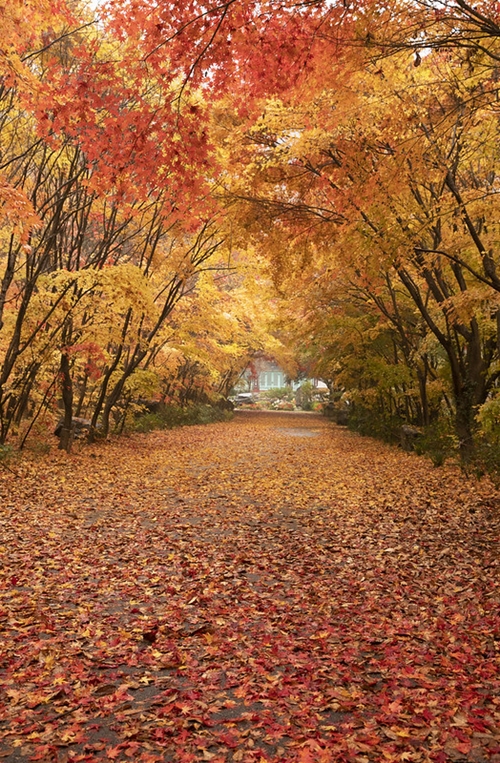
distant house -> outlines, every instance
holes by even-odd
[[[242,378],[247,382],[249,391],[257,393],[274,388],[281,388],[286,386],[288,380],[285,373],[276,361],[262,357],[256,357],[249,364]]]
[[[285,372],[274,359],[263,356],[256,356],[249,364],[241,379],[246,382],[247,390],[255,394],[266,391],[270,389],[281,388],[289,385],[294,391],[299,387],[303,380],[299,382],[295,381],[291,381]],[[319,390],[327,390],[327,385],[321,381],[316,379],[310,379],[314,387]]]

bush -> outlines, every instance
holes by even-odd
[[[207,424],[222,421],[226,421],[232,418],[232,412],[225,410],[206,404],[195,404],[184,407],[173,405],[162,405],[156,413],[149,413],[139,416],[134,422],[132,429],[139,432],[147,432],[159,429],[169,429],[180,426],[186,426],[200,424]]]
[[[277,401],[272,403],[271,408],[274,410],[295,411],[295,406],[293,402],[285,400]]]
[[[292,401],[294,397],[294,393],[291,387],[283,387],[279,388],[271,388],[262,392],[261,397],[270,401],[283,400]]]
[[[399,434],[401,426],[406,423],[404,419],[395,415],[390,416],[375,409],[370,409],[357,404],[350,409],[347,424],[350,429],[363,435],[373,437],[391,443],[399,442]]]
[[[451,427],[451,422],[447,420],[442,420],[423,429],[422,436],[415,441],[414,450],[419,455],[424,455],[428,456],[436,467],[441,466],[450,458],[456,456],[457,452],[457,443]]]
[[[479,432],[474,439],[474,444],[473,455],[466,471],[473,473],[478,479],[488,474],[496,488],[500,487],[500,437],[491,433]]]
[[[303,410],[307,411],[312,410],[312,406],[314,390],[313,384],[309,381],[304,381],[296,391],[295,394],[295,400],[297,405]]]
[[[404,418],[396,415],[385,415],[376,410],[365,408],[357,404],[349,414],[348,423],[349,428],[362,434],[376,438],[394,444],[401,444],[401,430],[409,424]],[[444,418],[421,431],[421,435],[412,442],[412,449],[419,455],[427,455],[436,467],[443,465],[445,461],[456,456],[458,451],[457,442],[453,430],[451,419]]]
[[[13,449],[11,445],[0,444],[0,462],[7,464],[11,458],[13,454]]]

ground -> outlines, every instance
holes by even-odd
[[[371,763],[405,761],[500,763],[500,669],[499,496],[487,482],[467,481],[453,465],[436,470],[426,459],[357,435],[313,415],[240,412],[233,422],[143,435],[87,447],[70,456],[59,452],[27,459],[0,473],[1,571],[0,757],[8,763],[23,761],[159,761]]]

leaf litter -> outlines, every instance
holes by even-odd
[[[335,427],[317,416],[241,413],[230,423],[153,433],[86,447],[73,456],[60,453],[22,462],[18,478],[10,473],[1,474],[1,576],[0,760],[15,761],[161,761],[371,763],[377,761],[500,763],[500,653],[499,496],[489,483],[466,481],[455,466],[433,469],[427,460]]]

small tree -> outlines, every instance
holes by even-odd
[[[312,406],[314,391],[313,385],[311,381],[305,380],[295,392],[295,401],[297,405],[304,410],[311,410]]]

